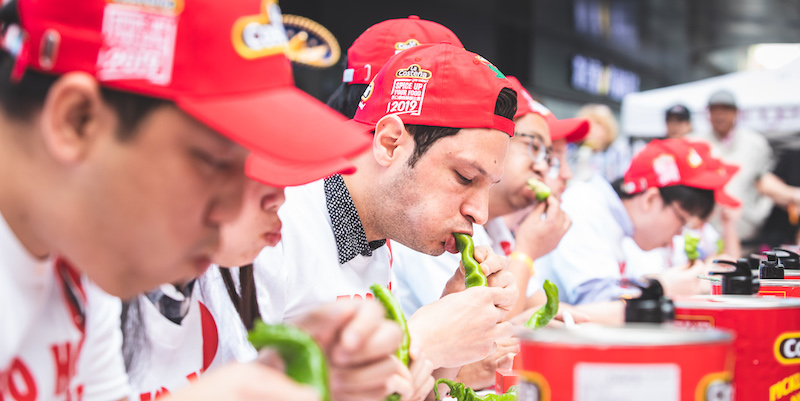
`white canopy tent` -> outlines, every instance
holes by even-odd
[[[683,104],[691,111],[693,128],[697,131],[710,130],[706,108],[708,99],[716,90],[727,89],[735,95],[739,109],[739,123],[757,131],[767,134],[784,134],[800,132],[800,58],[781,69],[737,72],[693,82],[626,95],[623,99],[621,110],[621,129],[624,134],[635,137],[659,137],[665,134],[665,114],[667,109],[676,104]]]

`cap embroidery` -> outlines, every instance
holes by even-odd
[[[404,50],[406,50],[420,45],[421,43],[415,39],[411,38],[413,39],[409,39],[405,42],[396,42],[394,48],[395,46],[395,54],[396,54]]]
[[[364,101],[368,100],[372,93],[373,93],[374,87],[374,81],[372,81],[368,86],[363,93],[360,100]]]
[[[396,71],[396,78],[416,78],[425,80],[430,79],[432,75],[431,71],[423,69],[417,64],[413,64],[406,69],[401,69]]]
[[[675,158],[671,155],[663,154],[653,159],[653,169],[657,176],[659,186],[667,186],[681,181],[680,173]]]
[[[232,31],[232,40],[234,48],[239,55],[246,59],[254,59],[284,53],[288,43],[288,39],[282,21],[280,9],[274,0],[263,0],[261,8],[263,14],[241,17],[234,23]]]
[[[692,148],[690,148],[687,160],[690,167],[695,168],[699,167],[703,162],[703,161],[702,157],[698,154],[696,150]]]
[[[120,4],[110,3],[105,6],[102,25],[103,46],[98,54],[97,65],[97,78],[102,81],[143,79],[157,85],[168,85],[171,81],[174,58],[178,17],[177,13],[167,13],[157,10]]]
[[[496,73],[496,77],[500,79],[504,79],[506,78],[504,74],[498,69],[489,61],[483,57],[479,55],[476,55],[476,58],[482,63]]]

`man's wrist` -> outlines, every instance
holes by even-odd
[[[527,267],[531,274],[534,275],[534,261],[532,257],[526,253],[519,251],[513,251],[509,256],[509,260],[517,260],[524,263]]]

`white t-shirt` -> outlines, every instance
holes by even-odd
[[[139,296],[138,303],[146,338],[145,345],[140,349],[129,373],[133,399],[144,401],[178,390],[206,372],[233,360],[245,362],[255,359],[256,351],[247,341],[245,329],[225,289],[218,267],[212,266],[195,284],[191,292],[188,311],[179,324],[168,320],[145,295]]]
[[[254,264],[254,269],[260,313],[266,321],[281,321],[293,319],[303,315],[319,306],[341,299],[360,298],[371,298],[370,285],[379,284],[391,288],[392,243],[373,250],[371,257],[360,255],[343,264],[339,264],[337,247],[330,216],[326,204],[323,179],[303,186],[286,188],[286,202],[278,212],[283,223],[282,240],[276,247],[266,247],[258,256]]]
[[[37,260],[29,254],[0,215],[0,327],[0,400],[118,400],[129,395],[128,379],[125,372],[121,349],[121,334],[119,330],[120,300],[104,293],[61,260]],[[68,289],[74,296],[75,302],[67,301]]]
[[[392,246],[394,261],[394,273],[397,279],[393,289],[400,302],[405,315],[409,316],[421,307],[439,299],[446,284],[458,268],[461,260],[460,254],[451,254],[446,252],[438,256],[432,256],[418,252],[395,242]],[[494,252],[500,255],[507,256],[512,252],[515,244],[513,235],[506,225],[502,218],[495,218],[483,225],[473,225],[473,242],[477,245],[490,245]]]
[[[633,224],[622,202],[610,184],[600,176],[596,175],[586,182],[578,182],[568,187],[563,196],[562,208],[571,218],[572,224],[554,251],[536,261],[537,276],[550,280],[558,287],[560,300],[572,304],[576,304],[614,299],[620,295],[627,292],[616,284],[625,268],[625,257],[622,247],[622,239],[633,234]]]

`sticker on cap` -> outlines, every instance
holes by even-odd
[[[246,59],[254,59],[284,53],[288,45],[288,39],[282,21],[282,17],[280,9],[274,0],[263,0],[261,7],[262,14],[241,17],[234,23],[232,31],[232,40],[234,48],[239,55]]]
[[[396,54],[404,50],[406,50],[420,45],[421,43],[415,39],[411,38],[404,42],[396,42],[395,45],[395,54]]]
[[[428,82],[432,77],[432,72],[422,68],[417,64],[412,64],[411,66],[397,70],[389,97],[386,113],[420,115]]]
[[[168,85],[171,81],[173,66],[178,18],[178,13],[133,5],[109,3],[105,6],[102,25],[104,44],[98,55],[97,64],[97,78],[102,81],[143,79],[158,85]]]
[[[139,7],[154,10],[161,12],[169,12],[175,14],[181,14],[184,8],[184,0],[110,0],[109,2]]]
[[[668,154],[661,154],[653,160],[653,169],[657,176],[658,180],[660,186],[665,186],[680,182],[680,173],[674,157]]]
[[[703,162],[702,158],[697,152],[694,148],[690,148],[689,151],[687,159],[688,163],[690,167],[695,168],[699,167]]]
[[[483,64],[490,68],[492,71],[496,73],[496,77],[500,79],[504,79],[506,78],[504,74],[495,66],[488,60],[483,57],[479,55],[474,56]]]

